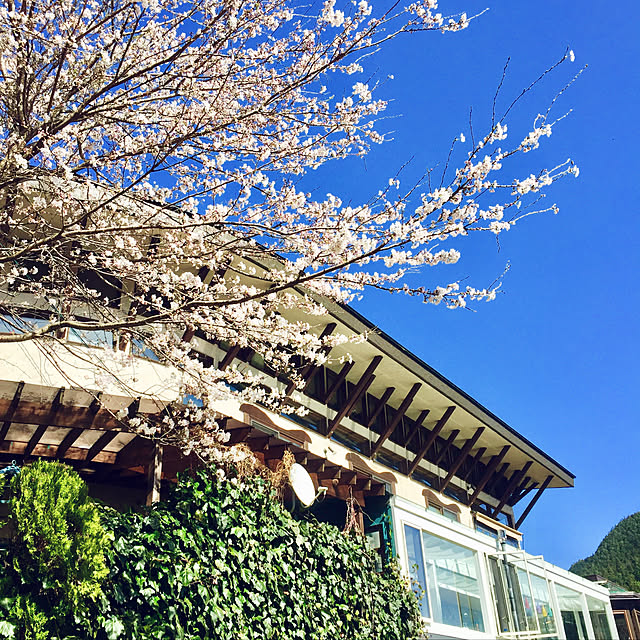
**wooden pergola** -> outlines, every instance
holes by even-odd
[[[80,474],[94,482],[146,488],[146,504],[159,500],[161,480],[173,480],[179,472],[202,465],[201,461],[193,454],[186,456],[175,446],[166,446],[128,430],[119,416],[124,410],[129,417],[144,416],[151,419],[160,418],[168,405],[156,399],[129,397],[71,388],[56,388],[22,382],[0,381],[0,464],[15,461],[22,464],[36,458],[58,460],[74,467]],[[302,430],[292,430],[284,434],[267,432],[259,427],[236,420],[223,418],[225,429],[231,433],[230,444],[245,443],[265,465],[274,469],[287,450],[309,471],[317,487],[325,487],[328,495],[342,499],[352,495],[361,505],[368,495],[385,495],[386,484],[360,468],[346,469],[308,451],[309,436]]]

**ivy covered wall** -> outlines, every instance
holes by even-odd
[[[379,573],[375,571],[375,558],[360,535],[342,533],[337,527],[310,519],[294,518],[279,502],[270,484],[261,478],[221,480],[206,471],[181,479],[166,501],[147,511],[120,513],[106,506],[96,507],[80,489],[77,514],[72,508],[61,512],[57,505],[61,494],[70,495],[68,486],[82,482],[70,469],[54,463],[38,463],[26,468],[12,480],[10,518],[16,532],[27,517],[26,500],[32,500],[32,508],[57,514],[56,534],[44,536],[38,543],[44,554],[31,549],[32,573],[23,573],[25,547],[15,535],[1,560],[3,577],[0,583],[0,638],[46,640],[50,638],[148,639],[293,640],[407,640],[421,634],[419,610],[413,593],[392,564]],[[91,552],[94,571],[77,576],[68,571],[64,583],[49,580],[45,575],[52,566],[39,560],[80,549],[75,539],[90,532],[95,542]],[[49,478],[60,486],[26,494],[25,487],[35,484],[29,476],[44,475],[47,465],[62,469]],[[90,582],[91,586],[74,605],[64,584]]]

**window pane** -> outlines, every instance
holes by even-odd
[[[433,619],[444,624],[484,631],[484,625],[480,600],[481,594],[478,575],[476,552],[422,531],[422,537],[428,581],[429,594],[433,610]]]
[[[548,582],[544,578],[531,574],[531,582],[535,604],[535,609],[540,629],[542,633],[554,633],[556,629],[555,621],[553,615],[553,611],[550,602]]]
[[[555,586],[564,629],[567,640],[588,640],[585,621],[583,611],[581,597],[579,593],[557,584]]]
[[[609,640],[611,637],[611,630],[610,632],[606,608],[606,602],[587,596],[587,603],[594,632],[595,640]]]
[[[420,604],[421,613],[425,617],[430,617],[429,602],[426,591],[427,585],[425,573],[425,567],[423,557],[419,530],[410,526],[405,524],[404,529],[410,575],[413,580],[418,583],[424,595],[421,599]],[[421,592],[414,585],[414,590],[420,598]]]

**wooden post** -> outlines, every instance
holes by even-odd
[[[146,505],[149,506],[159,501],[160,499],[160,492],[162,473],[163,445],[156,442],[153,449],[153,456],[147,468],[147,490]]]

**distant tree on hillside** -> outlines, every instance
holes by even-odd
[[[570,567],[570,571],[582,576],[598,574],[631,590],[640,592],[640,511],[621,520],[604,538],[593,555],[578,561]]]

